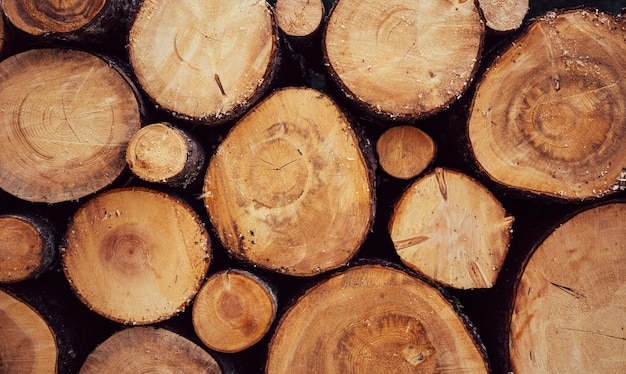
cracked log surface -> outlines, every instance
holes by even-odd
[[[588,209],[572,217],[560,226],[538,246],[525,265],[516,289],[510,325],[509,344],[510,357],[513,370],[520,373],[533,372],[567,373],[578,372],[615,373],[624,371],[624,347],[626,343],[626,299],[624,265],[626,258],[624,239],[626,235],[626,203],[612,203]]]
[[[469,137],[472,149],[481,168],[494,180],[505,186],[528,192],[571,200],[596,198],[625,188],[626,147],[622,145],[626,130],[626,81],[623,77],[626,66],[626,33],[624,20],[609,14],[580,9],[566,12],[550,13],[535,20],[491,66],[477,86],[469,119]]]

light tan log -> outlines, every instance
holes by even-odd
[[[111,373],[128,374],[153,373],[175,373],[192,374],[196,373],[215,374],[223,373],[217,362],[210,354],[194,343],[183,336],[162,328],[144,327],[125,328],[117,332],[91,352],[80,369],[80,374]]]
[[[227,250],[236,258],[275,271],[294,275],[309,276],[342,266],[357,253],[373,222],[375,195],[370,164],[360,147],[360,141],[347,119],[330,98],[318,91],[306,88],[284,88],[273,93],[237,123],[220,145],[210,161],[203,190],[204,201],[215,230]]]
[[[0,188],[20,198],[28,201],[53,203],[78,199],[95,192],[111,184],[126,168],[125,153],[127,143],[140,126],[140,108],[133,89],[126,77],[109,61],[105,61],[89,53],[76,50],[52,49],[39,49],[24,52],[10,57],[0,63],[0,105],[3,109],[0,114]]]
[[[614,203],[588,209],[572,217],[559,226],[536,248],[527,261],[517,282],[510,325],[509,344],[510,359],[515,373],[545,372],[554,373],[621,373],[626,365],[624,350],[626,338],[626,318],[625,275],[626,251],[623,244],[626,233],[626,204]]]
[[[40,218],[25,214],[6,214],[0,216],[0,283],[12,283],[34,278],[48,270],[56,256],[56,235],[50,223]]]
[[[84,26],[95,19],[109,1],[105,0],[78,0],[62,1],[40,0],[2,0],[2,7],[9,21],[21,30],[33,35],[41,35],[45,33],[61,33],[74,31]]]
[[[324,18],[324,3],[320,0],[276,0],[275,13],[278,27],[289,37],[302,38],[310,37],[319,30]]]
[[[521,26],[524,19],[529,9],[529,0],[478,0],[479,7],[482,11],[487,26],[493,30],[498,31],[509,31],[517,29]]]
[[[181,118],[207,124],[222,123],[241,115],[263,95],[271,82],[277,60],[277,33],[272,11],[266,1],[248,0],[221,1],[217,0],[194,0],[185,2],[149,1],[143,2],[130,32],[128,49],[131,63],[140,84],[146,92],[160,107]]]
[[[207,280],[194,300],[193,309],[193,324],[195,332],[205,345],[211,349],[222,352],[238,352],[248,348],[257,343],[267,333],[275,318],[277,311],[277,302],[275,294],[268,284],[250,272],[235,270],[226,270],[213,275]]]
[[[85,203],[73,216],[66,233],[65,244],[62,248],[65,275],[81,301],[94,311],[112,320],[126,324],[146,324],[164,320],[182,311],[195,295],[199,289],[210,262],[210,245],[208,235],[200,219],[189,206],[167,194],[143,188],[122,188],[102,193]]]
[[[386,130],[378,139],[376,143],[376,149],[378,156],[379,164],[385,172],[394,177],[401,179],[410,179],[422,173],[434,159],[436,151],[436,145],[429,135],[417,128],[412,126],[395,126]]]
[[[623,78],[626,67],[626,24],[623,19],[599,12],[579,9],[557,13],[552,12],[536,19],[518,39],[494,62],[478,85],[469,117],[468,131],[472,149],[480,167],[494,180],[508,188],[570,200],[592,199],[616,192],[626,187],[626,150],[622,141],[626,132],[626,82]]]
[[[186,187],[195,181],[203,169],[205,160],[204,150],[198,141],[185,131],[175,127],[168,123],[154,123],[141,128],[130,140],[126,152],[126,159],[132,172],[141,179],[149,182],[162,183],[175,187]]]
[[[315,372],[329,373],[489,373],[488,364],[479,345],[463,320],[450,303],[439,291],[426,283],[399,270],[377,265],[364,265],[351,268],[311,287],[281,318],[269,346],[266,374]]]
[[[405,192],[395,206],[389,229],[394,246],[403,263],[411,268],[444,285],[463,289],[488,288],[494,285],[508,251],[513,218],[506,213],[499,202],[487,189],[471,178],[461,173],[438,167],[435,171],[414,182]]]
[[[412,1],[396,0],[382,2],[377,0],[340,0],[335,3],[328,21],[323,45],[325,55],[331,74],[345,94],[371,114],[388,119],[413,120],[439,112],[458,99],[467,89],[475,74],[480,58],[485,29],[480,12],[473,1],[457,0]]]
[[[7,373],[55,374],[57,370],[58,350],[54,333],[45,320],[29,305],[0,289],[0,372]]]

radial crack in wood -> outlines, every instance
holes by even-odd
[[[229,252],[237,258],[271,270],[294,275],[308,276],[339,267],[351,259],[360,248],[373,222],[375,195],[370,162],[360,147],[360,141],[345,116],[327,96],[313,89],[301,88],[286,88],[275,92],[250,112],[233,127],[216,151],[210,162],[205,179],[203,198],[211,220],[221,241]]]
[[[210,262],[210,244],[207,232],[199,218],[189,206],[167,194],[142,188],[114,189],[100,194],[83,205],[73,216],[66,233],[65,244],[62,249],[65,274],[70,284],[82,301],[95,312],[117,322],[128,324],[146,324],[164,320],[182,311],[199,290]]]
[[[513,370],[517,373],[532,372],[569,373],[575,372],[614,373],[622,372],[626,364],[624,349],[626,342],[626,292],[624,266],[626,255],[624,240],[626,233],[626,203],[612,203],[588,209],[577,214],[564,222],[531,253],[516,284],[509,331],[509,352]]]
[[[103,60],[89,53],[76,50],[52,49],[34,49],[12,56],[0,63],[0,105],[3,109],[0,116],[0,188],[19,198],[30,201],[53,203],[78,199],[100,190],[109,185],[122,173],[126,166],[124,155],[128,141],[140,127],[140,109],[135,93],[128,80],[114,64]]]
[[[267,364],[265,372],[269,374],[311,372],[330,373],[489,373],[488,364],[478,344],[462,318],[436,288],[402,271],[379,265],[361,265],[349,269],[313,286],[290,307],[281,319],[269,345]]]
[[[45,320],[29,305],[0,289],[0,372],[7,373],[53,374],[57,372],[58,349],[54,333]]]
[[[435,171],[414,182],[404,193],[396,204],[389,226],[390,235],[395,248],[403,263],[431,279],[444,285],[462,289],[488,288],[494,285],[508,252],[513,218],[507,214],[499,202],[487,189],[471,178],[461,173],[437,167]]]
[[[345,93],[369,112],[386,119],[412,120],[439,112],[458,99],[467,89],[475,74],[480,57],[485,29],[479,10],[473,1],[426,0],[414,1],[340,0],[335,3],[326,27],[323,48],[330,72]]]
[[[257,101],[266,90],[271,82],[278,56],[276,28],[272,11],[265,1],[255,0],[220,1],[213,0],[195,0],[182,2],[156,1],[143,2],[131,29],[128,48],[131,63],[140,84],[146,92],[160,107],[181,118],[207,124],[222,123],[241,114]]]
[[[626,25],[623,19],[607,14],[580,9],[558,13],[552,12],[535,20],[521,36],[509,46],[491,66],[478,85],[474,98],[468,123],[469,140],[478,164],[493,179],[506,187],[564,199],[587,199],[599,197],[625,188],[626,147],[622,146],[626,130],[626,81],[623,76],[626,66]]]

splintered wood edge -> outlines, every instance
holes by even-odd
[[[395,205],[392,217],[389,223],[389,232],[396,251],[404,264],[434,281],[451,287],[463,289],[489,288],[494,285],[508,252],[512,227],[514,218],[508,215],[500,203],[486,188],[470,177],[452,170],[437,168],[435,171],[414,182],[404,193]]]
[[[81,206],[71,219],[61,249],[64,273],[77,297],[91,310],[111,320],[128,325],[144,325],[165,320],[181,312],[187,307],[202,285],[211,260],[211,244],[206,228],[194,210],[184,202],[168,194],[142,187],[131,187],[114,189],[101,193]],[[184,260],[174,258],[173,238],[180,239],[178,248],[186,253]],[[155,206],[164,210],[151,214],[145,210]],[[150,227],[144,223],[144,219],[149,219]],[[188,232],[177,226],[185,225]],[[169,265],[169,260],[177,262]],[[178,269],[184,265],[188,269]],[[158,249],[160,254],[154,253]]]
[[[490,373],[484,348],[466,320],[439,289],[395,267],[377,264],[357,265],[337,273],[306,290],[285,313],[279,321],[269,344],[265,373],[284,373],[305,372],[313,368],[324,373],[370,372],[434,372],[442,367],[463,367],[470,373]]]
[[[56,255],[56,236],[50,224],[46,221],[23,215],[7,215],[0,215],[0,283],[14,283],[35,277],[49,268]]]
[[[80,369],[80,374],[114,373],[180,372],[184,368],[184,372],[192,373],[221,374],[222,370],[213,356],[196,344],[183,336],[163,328],[149,327],[130,327],[117,332],[97,347],[90,353]]]
[[[1,4],[6,15],[10,22],[23,31],[32,35],[41,35],[47,33],[64,33],[77,30],[93,21],[107,5],[110,6],[111,1],[103,0],[75,0],[59,2],[59,5],[52,5],[50,0],[43,1],[37,0],[2,0]]]
[[[33,307],[17,298],[5,292],[0,289],[0,338],[0,366],[3,372],[10,373],[56,373],[58,365],[58,349],[55,334],[49,325]]]
[[[626,306],[623,295],[625,277],[623,267],[626,260],[623,239],[626,234],[626,204],[622,202],[612,203],[608,202],[581,210],[566,218],[530,252],[517,277],[510,310],[506,339],[509,362],[515,372],[547,372],[560,373],[583,372],[621,372],[624,366],[623,346],[626,339],[623,312]]]
[[[227,270],[215,274],[208,278],[195,298],[192,313],[193,325],[197,335],[207,347],[217,351],[231,353],[241,351],[250,347],[255,344],[266,335],[276,316],[277,310],[277,300],[274,292],[267,283],[250,272],[239,270]]]

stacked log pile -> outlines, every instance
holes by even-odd
[[[626,19],[615,1],[564,10],[573,3],[522,0],[492,1],[255,0],[215,1],[102,0],[63,2],[2,0],[0,63],[0,373],[180,372],[195,373],[452,373],[619,372],[626,364],[625,354],[626,171]]]

